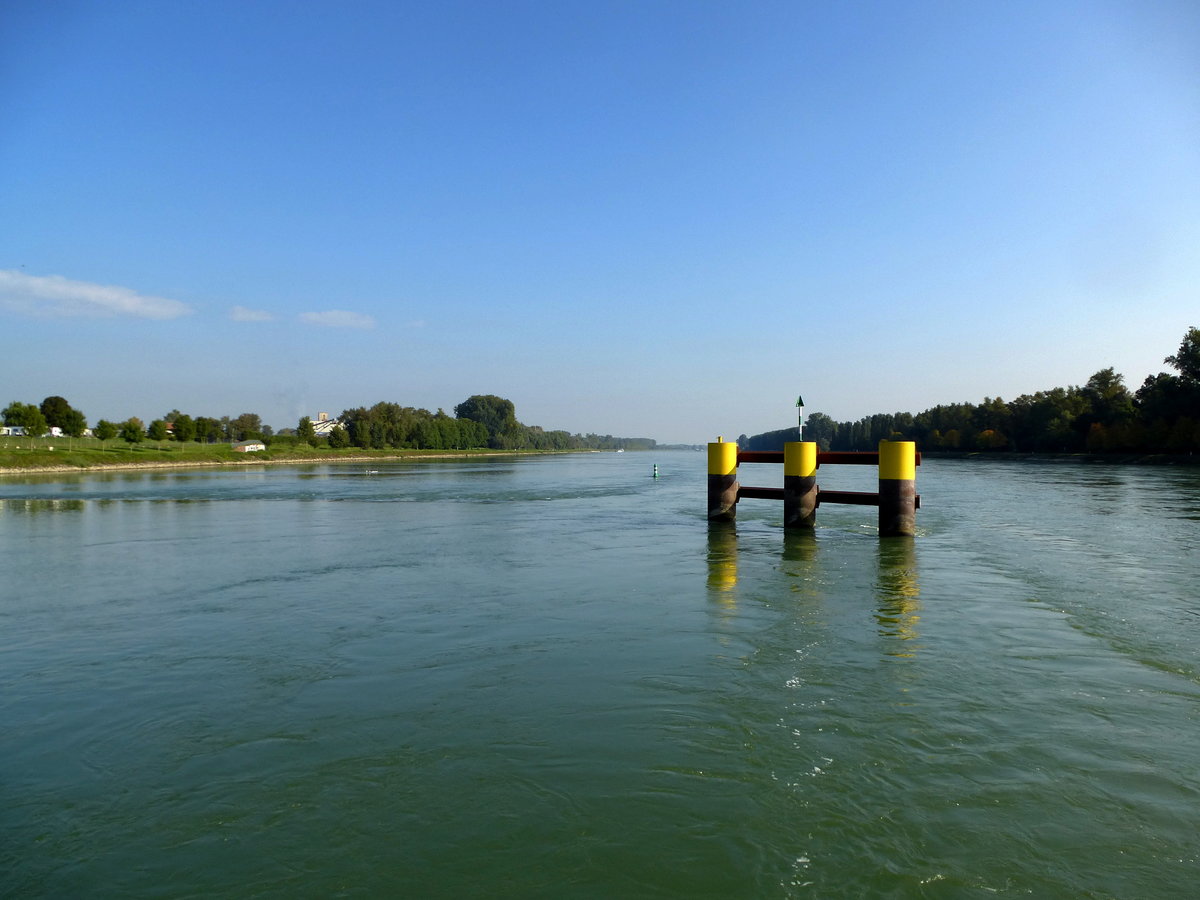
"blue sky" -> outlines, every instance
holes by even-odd
[[[839,420],[1078,384],[1110,365],[1135,389],[1200,321],[1200,5],[1193,2],[602,2],[56,2],[4,0],[0,19],[0,403],[62,394],[90,419],[256,413],[278,429],[306,414],[389,401],[436,410],[482,392],[509,397],[526,424],[692,443],[792,424],[796,397]]]

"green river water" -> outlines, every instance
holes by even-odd
[[[918,538],[879,540],[871,508],[821,507],[814,535],[784,534],[779,503],[746,499],[732,528],[705,522],[705,454],[679,451],[498,459],[0,478],[0,897],[48,897],[1027,897],[1154,898],[1195,896],[1200,879],[1200,468],[929,460],[918,470]],[[826,488],[873,490],[874,469],[822,468],[818,480]],[[780,484],[779,467],[743,466],[743,484]]]

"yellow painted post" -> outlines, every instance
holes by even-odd
[[[737,458],[738,446],[736,442],[725,442],[719,437],[717,442],[708,444],[708,520],[729,521],[735,519],[738,488],[737,473]]]
[[[784,444],[784,528],[800,528],[811,529],[815,527],[815,515],[817,496],[816,474],[817,464],[817,442],[789,442]]]
[[[915,480],[916,460],[916,443],[908,441],[885,441],[879,443],[879,537],[902,536],[915,536],[916,530],[915,520],[916,498]]]

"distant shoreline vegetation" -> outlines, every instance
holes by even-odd
[[[986,397],[981,404],[963,403],[936,406],[919,413],[876,414],[856,421],[838,422],[818,411],[804,421],[804,439],[817,442],[822,450],[845,451],[875,450],[881,440],[911,440],[930,455],[1006,457],[1061,454],[1099,456],[1115,462],[1186,462],[1190,454],[1200,453],[1200,328],[1190,327],[1177,352],[1163,359],[1179,374],[1161,373],[1147,377],[1139,389],[1132,394],[1111,367],[1096,372],[1083,387],[1072,386],[1023,395],[1010,402]],[[750,450],[780,450],[785,442],[798,440],[796,427],[737,438],[740,447]]]
[[[436,413],[386,402],[345,410],[335,418],[302,416],[296,426],[277,431],[263,424],[258,414],[244,413],[236,417],[194,417],[175,409],[147,424],[135,417],[116,424],[102,419],[89,429],[85,416],[61,396],[46,397],[40,405],[12,402],[3,411],[3,433],[0,437],[0,469],[17,470],[40,468],[64,469],[121,466],[192,465],[290,461],[334,461],[365,453],[375,456],[525,452],[552,452],[656,449],[654,439],[577,434],[522,424],[517,419],[513,402],[494,395],[474,395],[454,408],[453,418],[440,409]]]
[[[376,450],[294,447],[251,453],[236,452],[229,444],[202,445],[193,443],[164,445],[162,449],[149,445],[100,447],[97,439],[82,438],[69,447],[60,440],[39,439],[41,446],[14,452],[0,444],[0,475],[53,475],[94,470],[141,470],[243,466],[252,465],[296,465],[370,463],[392,460],[444,459],[565,452],[599,452],[595,451],[501,451],[484,449],[464,450]]]

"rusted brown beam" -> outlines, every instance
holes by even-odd
[[[831,451],[818,453],[818,466],[822,464],[831,465],[844,465],[848,464],[869,465],[878,465],[879,455],[877,451]]]
[[[782,464],[784,459],[784,453],[781,451],[739,451],[737,455],[738,463],[777,463]]]
[[[817,499],[818,507],[824,504],[841,504],[878,506],[879,498],[878,492],[860,492],[825,490],[819,489]]]
[[[879,506],[879,494],[875,492],[860,492],[819,490],[817,500],[818,506],[829,503],[838,504]],[[920,495],[915,495],[915,508],[920,508]]]
[[[822,451],[817,454],[817,465],[843,465],[847,464],[878,465],[878,451]],[[782,451],[739,451],[737,455],[738,463],[783,463],[784,455]],[[916,455],[916,464],[921,465],[921,455],[918,451]]]
[[[879,506],[879,494],[875,492],[861,492],[826,490],[818,489],[817,504],[837,504]],[[785,496],[785,489],[779,488],[738,485],[737,499],[761,499],[782,500]],[[920,508],[920,495],[916,495],[915,500],[916,508]]]
[[[740,485],[738,491],[738,499],[746,498],[784,500],[784,488],[760,487],[756,487]]]

